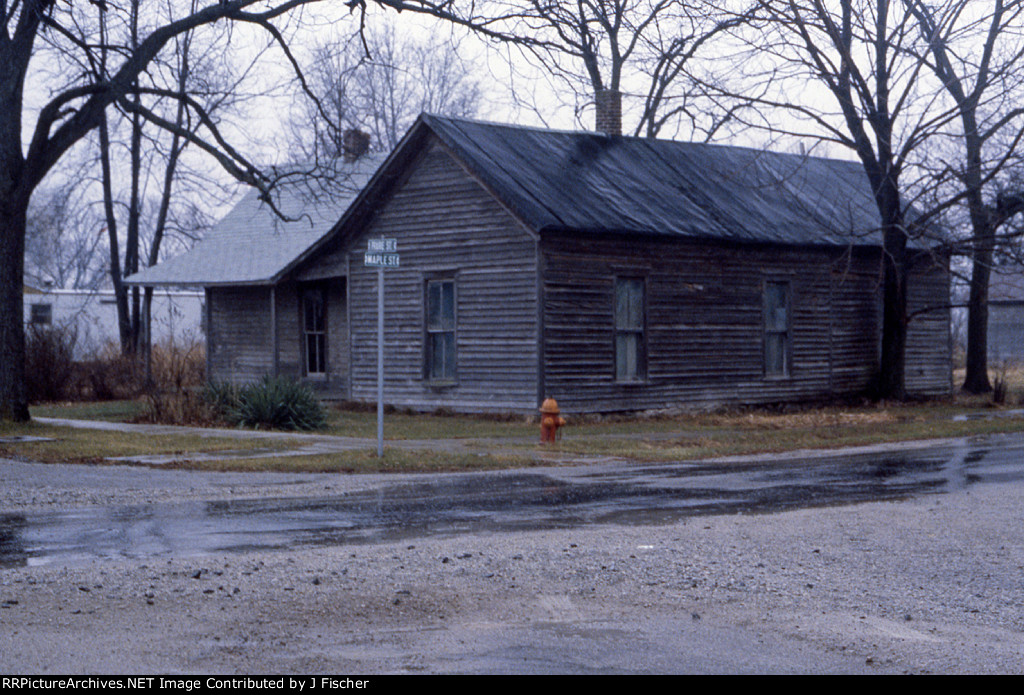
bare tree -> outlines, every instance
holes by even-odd
[[[508,19],[509,31],[519,36],[534,36],[536,41],[518,46],[521,54],[560,86],[554,98],[570,97],[577,118],[599,100],[610,99],[609,107],[632,122],[631,133],[652,137],[684,130],[688,137],[709,140],[729,118],[729,108],[716,112],[714,103],[701,98],[700,84],[713,79],[705,59],[714,53],[715,41],[724,30],[746,21],[742,13],[727,15],[712,0],[585,0],[561,3],[542,0],[507,0],[494,3]],[[697,72],[703,79],[693,79]]]
[[[103,221],[93,213],[75,180],[38,189],[32,199],[28,212],[26,232],[26,283],[42,287],[95,290],[100,287],[105,277]]]
[[[126,352],[134,352],[138,321],[138,292],[135,293],[135,328],[134,332],[128,305],[128,292],[123,282],[123,278],[139,270],[138,258],[142,153],[141,83],[137,75],[124,99],[135,107],[130,118],[129,175],[131,192],[127,207],[126,241],[123,261],[120,252],[121,237],[115,207],[113,171],[111,160],[111,147],[110,124],[107,112],[103,114],[99,127],[100,158],[102,177],[103,208],[106,217],[110,260],[110,276],[114,291],[122,350]],[[109,47],[115,44],[105,11],[98,14],[98,33],[101,41],[93,71],[93,82],[100,83],[109,78],[108,67]],[[127,38],[125,43],[130,51],[137,50],[139,42],[139,0],[129,0],[125,18]]]
[[[1024,58],[1023,33],[1024,3],[1019,0],[994,0],[985,3],[950,0],[941,3],[903,0],[916,21],[924,44],[918,58],[925,62],[955,106],[961,129],[954,135],[959,144],[959,164],[938,168],[935,179],[951,179],[954,190],[943,205],[964,204],[971,230],[968,244],[972,262],[968,304],[965,392],[982,393],[991,390],[988,375],[988,288],[1000,227],[1024,208],[1024,189],[1016,186],[1001,190],[1008,166],[1019,164],[1018,146],[1024,134],[1024,109],[1019,105],[1024,85],[1020,75]]]
[[[208,33],[203,42],[198,42],[195,30],[184,32],[169,43],[166,56],[160,55],[138,81],[128,99],[133,105],[132,114],[116,107],[106,114],[98,130],[97,146],[101,177],[98,195],[102,198],[108,239],[110,279],[114,292],[121,346],[126,355],[141,349],[152,299],[151,287],[142,292],[124,285],[123,278],[158,262],[166,231],[182,227],[175,220],[180,211],[195,221],[201,214],[201,206],[188,196],[184,182],[196,174],[183,156],[192,141],[181,132],[198,135],[204,124],[188,109],[186,97],[199,104],[206,117],[223,124],[228,113],[233,113],[244,99],[238,92],[246,70],[235,71],[219,58],[224,51],[229,27],[222,25]],[[83,66],[94,83],[107,79],[108,45],[138,46],[141,6],[140,0],[128,0],[125,26],[108,28],[105,14],[98,18],[97,32],[105,39],[98,51],[98,63]],[[149,123],[142,116],[143,89],[154,95],[147,107],[173,125],[170,132]],[[200,195],[203,199],[216,201],[223,184],[206,176]],[[188,0],[191,12],[197,10],[198,0]],[[119,32],[123,39],[107,38]],[[168,98],[162,94],[178,94],[179,98]],[[169,10],[175,0],[168,0]]]
[[[63,45],[65,55],[74,55],[79,64],[98,64],[98,52],[112,49],[89,27],[83,25],[82,11],[98,16],[123,10],[98,1],[89,6],[67,5],[50,0],[22,0],[18,2],[1,2],[5,29],[0,35],[0,169],[0,280],[0,419],[26,420],[28,416],[24,377],[24,330],[21,298],[28,205],[33,193],[48,172],[84,138],[103,124],[108,107],[120,102],[127,105],[130,94],[137,93],[138,76],[160,55],[169,41],[180,34],[231,15],[238,16],[256,2],[239,1],[214,5],[185,15],[166,17],[164,22],[136,44],[118,47],[115,64],[102,72],[102,81],[85,80],[81,74],[44,74],[34,61],[46,43]],[[203,144],[222,164],[241,179],[267,187],[256,170],[241,154],[219,141],[219,132],[213,123]],[[48,101],[37,112],[26,151],[22,145],[27,107],[26,82],[30,74],[38,81],[30,85],[34,92],[45,88],[49,93]],[[288,10],[289,2],[251,16],[254,21],[268,22]]]
[[[924,63],[915,57],[918,35],[915,18],[899,0],[761,0],[756,15],[757,32],[746,36],[752,47],[748,71],[740,79],[757,81],[764,87],[760,96],[750,96],[750,88],[731,90],[731,95],[757,108],[743,111],[749,122],[776,132],[841,145],[856,154],[863,167],[879,213],[882,242],[882,344],[877,389],[878,397],[901,399],[905,397],[904,371],[907,327],[908,240],[916,233],[907,216],[909,202],[903,193],[914,188],[913,167],[923,156],[924,145],[956,117],[956,110],[937,97],[937,86],[923,83]]]
[[[319,97],[317,101],[304,100],[301,114],[291,122],[293,149],[306,161],[342,157],[344,132],[349,129],[360,129],[370,135],[370,149],[386,152],[392,150],[421,112],[472,118],[478,114],[483,92],[479,81],[459,54],[458,46],[448,41],[417,39],[400,34],[393,22],[370,27],[363,34],[338,41],[320,43],[312,50],[313,58],[306,73],[309,89]]]
[[[95,30],[97,16],[106,16],[109,27],[116,18],[124,25],[126,8],[107,0],[91,0],[87,3],[66,3],[53,0],[0,0],[4,25],[0,35],[0,420],[28,420],[25,385],[25,341],[22,297],[27,210],[32,194],[51,170],[75,147],[100,127],[112,106],[189,141],[240,181],[258,187],[270,201],[273,181],[237,148],[192,95],[142,84],[142,75],[164,54],[172,40],[190,31],[207,29],[220,20],[267,33],[290,66],[298,67],[284,33],[275,22],[295,15],[316,0],[221,0],[200,8],[146,5],[146,22],[140,24],[136,40],[113,45],[105,43]],[[497,36],[471,2],[464,5],[446,0],[354,0],[330,2],[321,3],[340,15],[353,12],[362,24],[370,7],[381,7],[425,13],[465,26],[477,27],[485,35]],[[59,45],[64,55],[75,57],[65,63],[91,67],[100,63],[102,49],[107,62],[96,81],[95,72],[66,70],[47,71],[39,56],[43,44]],[[193,131],[181,127],[152,107],[154,98],[183,100],[191,117],[202,125]],[[34,110],[36,98],[43,102]]]

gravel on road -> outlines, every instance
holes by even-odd
[[[600,525],[572,529],[466,534],[444,538],[410,538],[384,544],[88,561],[70,566],[44,565],[0,569],[0,669],[5,673],[977,673],[1024,673],[1024,512],[1020,485],[978,485],[938,496],[759,515],[700,516],[669,524]],[[0,509],[9,512],[194,499],[225,499],[291,492],[318,495],[379,485],[380,476],[222,474],[0,462]],[[118,471],[119,486],[110,486],[110,471]]]

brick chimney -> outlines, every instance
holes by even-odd
[[[618,90],[602,89],[595,92],[596,118],[596,130],[609,135],[622,135],[621,101],[621,94]]]
[[[343,156],[345,162],[353,162],[368,152],[370,140],[370,135],[358,129],[348,129],[344,131],[342,140]]]

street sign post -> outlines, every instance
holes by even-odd
[[[378,458],[383,458],[384,359],[384,268],[399,268],[399,255],[397,251],[397,240],[393,238],[384,238],[368,239],[367,250],[364,256],[364,265],[368,267],[378,267],[378,300],[377,373],[377,416]]]

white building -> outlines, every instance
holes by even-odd
[[[23,300],[26,327],[37,326],[51,326],[69,328],[76,332],[75,359],[84,359],[97,352],[106,345],[119,343],[118,318],[113,290],[88,291],[84,290],[42,290],[26,287]],[[184,291],[157,288],[154,292],[151,315],[151,323],[154,345],[173,339],[178,342],[203,341],[204,337],[202,323],[204,295],[203,291]]]

